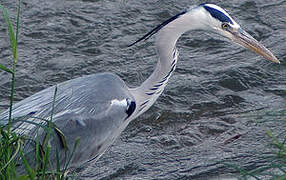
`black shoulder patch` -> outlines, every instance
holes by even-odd
[[[136,107],[136,105],[135,101],[132,101],[127,98],[126,100],[127,102],[127,107],[126,112],[128,116],[127,118],[131,116],[131,114],[135,111]]]
[[[203,6],[211,15],[213,17],[217,19],[222,22],[227,22],[233,24],[232,20],[226,15],[222,12],[217,9],[210,7],[204,4]]]

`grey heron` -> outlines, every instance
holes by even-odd
[[[71,166],[76,166],[91,160],[97,160],[115,140],[131,121],[149,109],[161,94],[163,91],[176,67],[178,58],[178,51],[176,48],[176,43],[180,36],[188,31],[195,30],[204,30],[216,33],[257,53],[272,62],[279,63],[279,60],[266,48],[241,28],[227,12],[217,5],[211,4],[202,4],[190,8],[170,18],[152,30],[144,36],[132,44],[131,46],[156,34],[156,46],[159,59],[153,72],[139,87],[133,88],[129,88],[117,75],[110,73],[103,73],[85,76],[67,81],[41,91],[15,104],[13,108],[13,119],[24,117],[29,119],[25,121],[15,121],[13,124],[14,131],[22,135],[36,139],[44,139],[45,132],[37,124],[46,125],[52,113],[52,121],[56,126],[64,134],[68,148],[64,149],[60,138],[56,136],[50,138],[51,147],[54,148],[53,153],[59,152],[61,163],[67,160],[65,158],[66,151],[71,151],[77,137],[80,139],[79,144],[75,151],[73,158],[71,162]],[[8,120],[8,110],[0,114],[0,124],[7,124]],[[33,155],[33,143],[26,145],[27,155]],[[56,163],[55,156],[51,156],[51,161]],[[54,94],[56,87],[57,89],[54,100]]]

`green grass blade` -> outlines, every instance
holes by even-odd
[[[60,166],[60,162],[59,153],[57,149],[56,150],[56,168],[57,172],[60,172],[61,170]],[[60,180],[61,178],[60,174],[58,173],[56,174],[57,180]]]
[[[1,64],[0,65],[0,69],[12,74],[13,72],[13,71]]]
[[[46,149],[43,161],[42,175],[41,179],[44,180],[45,178],[46,173],[47,169],[47,166],[49,162],[49,157],[51,148],[49,144],[48,146],[47,144]]]
[[[14,180],[29,180],[29,176],[27,175],[22,175],[18,177]]]
[[[8,166],[14,159],[20,150],[21,146],[22,143],[20,139],[19,138],[17,142],[17,146],[16,150],[9,160],[0,170],[0,172]]]
[[[11,23],[9,15],[6,9],[1,5],[0,4],[0,8],[1,8],[7,24],[8,25],[8,29],[9,33],[10,41],[12,49],[13,57],[15,62],[17,62],[18,55],[17,52],[17,43],[16,38],[14,32],[12,23]]]
[[[17,15],[16,28],[16,44],[18,44],[18,39],[20,24],[20,13],[21,5],[21,1],[19,0],[18,3]]]
[[[285,180],[286,178],[286,174],[282,175],[281,176],[276,178],[276,180]]]
[[[25,167],[30,179],[33,180],[37,179],[36,178],[36,176],[32,169],[28,163],[25,157],[24,156],[23,151],[22,153],[22,149],[20,152],[22,160],[25,166]]]
[[[38,170],[40,168],[41,164],[41,158],[40,154],[41,156],[40,152],[41,154],[40,149],[40,144],[39,139],[37,136],[36,143],[36,149],[35,153],[37,154],[35,154],[36,160],[36,170]]]
[[[73,147],[72,151],[68,160],[65,165],[64,172],[63,170],[62,179],[64,176],[64,174],[67,170],[71,161],[72,160],[77,147],[80,141],[80,139],[78,138],[76,138],[75,143]]]
[[[53,98],[52,106],[52,110],[50,116],[50,122],[52,122],[54,111],[56,99],[57,91],[57,84],[55,87]]]
[[[68,148],[67,144],[66,139],[62,131],[53,124],[53,128],[56,133],[56,134],[58,137],[60,141],[61,145],[64,150],[68,150]]]

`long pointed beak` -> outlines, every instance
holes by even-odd
[[[232,36],[232,40],[237,43],[251,50],[269,60],[276,63],[280,63],[280,62],[272,53],[272,52],[265,47],[250,35],[242,29],[240,28],[236,31],[229,32],[234,36]]]

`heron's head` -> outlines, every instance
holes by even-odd
[[[141,41],[149,38],[153,35],[160,31],[164,34],[169,34],[168,39],[173,38],[178,38],[182,34],[190,30],[199,29],[210,30],[223,36],[238,44],[243,46],[253,51],[267,59],[271,61],[276,63],[280,63],[278,59],[266,48],[241,28],[239,24],[234,21],[227,12],[218,6],[213,4],[201,4],[201,5],[193,7],[170,18],[159,25],[142,37],[135,42],[128,46],[129,47]],[[159,42],[164,45],[166,39],[163,40],[159,38]]]
[[[205,26],[206,27],[219,34],[231,40],[236,43],[245,47],[253,51],[267,59],[271,61],[276,63],[280,63],[279,61],[271,52],[255,39],[240,27],[240,25],[233,20],[227,12],[218,6],[217,6],[213,4],[204,4],[200,5],[200,11],[203,11],[204,15],[206,15],[204,20]]]

